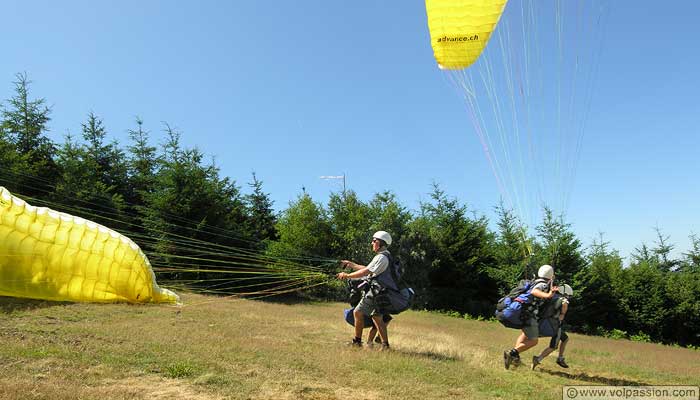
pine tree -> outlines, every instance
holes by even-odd
[[[525,279],[529,278],[528,264],[530,257],[528,244],[530,241],[526,236],[525,227],[519,222],[517,218],[511,210],[505,208],[502,201],[496,209],[499,218],[497,224],[498,228],[494,250],[496,260],[496,264],[488,268],[489,274],[497,283],[501,294],[505,294],[521,279]]]
[[[128,168],[126,156],[119,146],[118,142],[114,141],[105,144],[107,133],[102,120],[92,112],[89,112],[87,121],[82,124],[82,131],[83,137],[86,142],[87,161],[96,167],[93,172],[95,176],[94,180],[101,183],[105,188],[105,190],[113,196],[123,197],[129,190],[130,185],[128,179]]]
[[[687,253],[683,253],[684,259],[681,265],[681,270],[691,272],[696,272],[700,273],[700,237],[692,233],[689,237],[692,247]]]
[[[339,258],[350,259],[366,265],[374,255],[371,250],[370,238],[373,232],[371,231],[372,217],[369,206],[360,200],[354,190],[348,190],[341,194],[334,193],[330,197],[328,204],[328,215],[333,237],[331,248],[334,255]]]
[[[5,133],[3,124],[0,124],[0,185],[5,187],[9,190],[15,192],[17,187],[16,184],[20,176],[20,172],[27,169],[22,166],[24,165],[22,157],[18,153],[14,144],[11,140],[8,134]]]
[[[598,239],[593,242],[587,254],[587,264],[576,273],[571,284],[574,290],[574,297],[571,303],[570,311],[567,315],[567,321],[576,327],[590,333],[594,333],[600,327],[607,329],[623,329],[624,314],[620,304],[620,292],[619,285],[622,281],[623,261],[616,250],[610,248],[610,243],[605,240],[601,232]]]
[[[174,256],[191,254],[197,250],[181,244],[183,237],[192,242],[197,240],[207,243],[215,243],[230,247],[232,251],[250,248],[251,240],[245,228],[247,224],[245,208],[239,189],[228,177],[220,178],[219,169],[213,164],[203,165],[203,153],[196,149],[183,149],[180,145],[180,134],[166,124],[167,141],[163,147],[163,153],[154,181],[153,189],[144,195],[145,203],[143,221],[145,229],[149,237],[158,238],[157,246],[151,249],[160,254],[155,261],[167,265],[177,265],[178,259]],[[212,278],[203,273],[198,273],[193,276],[182,274],[179,278],[203,279]],[[211,259],[225,259],[233,262],[228,255],[207,255]]]
[[[467,208],[455,199],[449,199],[441,188],[434,183],[430,203],[422,203],[420,217],[423,221],[418,226],[428,230],[427,235],[435,252],[428,274],[430,285],[430,298],[432,308],[451,309],[476,315],[490,315],[492,307],[498,296],[495,282],[487,275],[487,268],[495,263],[493,251],[493,235],[488,231],[486,218],[475,216],[470,219],[467,215]]]
[[[53,191],[52,187],[59,174],[54,158],[56,150],[52,141],[46,136],[51,110],[45,104],[45,99],[41,98],[34,100],[30,100],[29,89],[31,83],[26,74],[17,74],[15,83],[15,96],[8,100],[9,107],[3,106],[1,112],[2,117],[0,133],[0,150],[7,152],[14,148],[17,156],[6,155],[0,157],[0,162],[6,165],[7,169],[3,169],[2,179],[6,180],[10,189],[26,196],[44,195]]]
[[[68,205],[85,206],[85,204],[80,204],[80,201],[90,198],[88,194],[95,185],[94,176],[94,169],[97,165],[92,165],[89,161],[84,146],[74,140],[73,135],[67,134],[64,139],[64,143],[59,148],[57,154],[57,164],[60,168],[61,173],[60,178],[57,183],[53,197],[56,202]]]
[[[393,243],[389,248],[392,255],[396,256],[401,263],[404,269],[404,278],[413,285],[417,280],[419,275],[416,266],[412,265],[409,261],[412,257],[413,247],[409,245],[407,238],[409,234],[409,222],[413,219],[412,215],[404,206],[400,204],[394,193],[386,191],[381,193],[376,194],[368,204],[372,222],[369,229],[370,234],[380,230],[388,231],[391,234]],[[364,242],[367,247],[367,239]]]
[[[276,225],[277,219],[273,209],[273,203],[268,194],[264,192],[262,186],[263,182],[257,178],[254,172],[252,175],[253,181],[248,184],[253,189],[252,193],[245,196],[244,199],[249,217],[248,222],[248,230],[257,247],[262,249],[267,241],[276,240],[278,236],[275,225]]]
[[[697,335],[700,330],[700,304],[697,300],[700,296],[700,271],[689,269],[684,270],[678,271],[666,275],[665,292],[668,301],[665,307],[668,312],[667,318],[663,323],[663,338],[667,341],[678,343],[682,345],[692,345],[696,346],[700,345],[700,336]]]
[[[663,234],[660,228],[657,225],[654,229],[657,236],[656,247],[652,250],[656,257],[658,263],[658,267],[661,271],[666,272],[676,270],[680,264],[680,260],[674,259],[671,256],[671,252],[674,250],[675,246],[669,243],[670,236]]]
[[[143,129],[143,121],[138,117],[136,117],[136,129],[131,129],[128,131],[132,144],[127,148],[130,154],[127,161],[130,184],[130,193],[127,198],[127,202],[141,208],[145,203],[144,197],[154,190],[155,176],[158,165],[158,160],[156,154],[157,149],[149,144],[149,133]]]
[[[663,325],[667,321],[671,311],[667,306],[666,289],[664,273],[655,266],[645,262],[632,263],[629,268],[623,270],[622,277],[615,288],[619,295],[620,303],[624,316],[625,325],[622,329],[630,333],[644,332],[656,340],[662,339]]]
[[[322,205],[315,202],[308,193],[303,192],[296,200],[291,202],[288,208],[282,212],[276,226],[279,234],[279,240],[272,243],[268,248],[268,253],[274,257],[291,258],[330,258],[332,237],[332,232],[326,211]]]
[[[581,243],[570,229],[570,225],[564,221],[562,216],[555,217],[549,208],[545,206],[543,220],[542,224],[536,227],[537,234],[540,240],[537,244],[535,254],[538,264],[548,264],[554,267],[556,278],[562,282],[570,282],[575,274],[585,266],[585,261],[581,253]]]

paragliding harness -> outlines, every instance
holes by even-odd
[[[403,278],[403,268],[398,259],[387,253],[385,255],[389,261],[388,269],[395,284],[398,290],[388,287],[383,286],[377,279],[373,278],[369,280],[369,292],[365,295],[374,297],[378,311],[382,314],[398,314],[410,308],[413,302],[415,295],[415,291],[407,284]]]
[[[521,329],[527,325],[531,318],[537,315],[537,312],[531,292],[537,283],[548,282],[545,279],[539,278],[533,281],[531,280],[521,280],[517,286],[511,290],[508,295],[501,298],[496,305],[495,318],[506,327],[517,329]]]
[[[347,283],[349,292],[348,301],[352,308],[356,307],[359,303],[363,295],[369,288],[369,281],[363,278],[361,279],[348,279]]]
[[[348,301],[351,307],[347,309],[344,309],[344,319],[349,325],[354,326],[355,322],[353,313],[354,309],[360,301],[365,291],[369,290],[370,283],[368,279],[362,278],[360,279],[351,279],[347,281],[349,293]],[[364,328],[370,328],[374,326],[371,316],[365,315],[364,318]],[[383,320],[386,324],[393,319],[390,314],[383,314]]]

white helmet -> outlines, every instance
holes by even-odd
[[[384,231],[378,231],[374,233],[373,238],[379,239],[385,242],[387,246],[391,245],[392,241],[392,237],[391,236],[388,232]]]
[[[559,292],[564,295],[569,296],[573,296],[573,290],[571,286],[567,284],[563,284],[562,286],[559,286]]]
[[[554,275],[554,270],[552,266],[548,265],[543,265],[539,268],[538,272],[538,276],[539,278],[552,279]]]

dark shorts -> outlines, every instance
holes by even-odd
[[[344,316],[347,323],[354,326],[354,316],[353,314],[354,308],[344,309]],[[372,318],[364,314],[364,328],[369,328],[374,327],[374,324]],[[385,324],[392,320],[392,316],[388,314],[383,314],[382,318]]]
[[[565,342],[569,339],[567,334],[562,327],[562,329],[560,330],[558,335],[553,335],[550,341],[549,348],[556,349],[558,348],[560,342]]]
[[[534,318],[530,318],[523,327],[522,330],[528,339],[532,340],[533,339],[537,340],[539,336],[539,327],[536,319]]]
[[[365,292],[365,294],[354,309],[360,312],[366,316],[380,315],[377,307],[375,298],[372,296],[368,296]]]

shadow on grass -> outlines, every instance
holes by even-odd
[[[295,305],[302,304],[319,301],[318,299],[295,295],[280,295],[264,297],[257,297],[254,295],[247,297],[242,297],[254,301],[259,301],[269,303],[288,305]]]
[[[584,372],[578,373],[570,373],[562,371],[554,371],[545,369],[541,369],[540,372],[568,379],[578,380],[591,383],[598,383],[610,386],[647,386],[651,384],[639,381],[591,375]]]
[[[435,352],[429,351],[416,351],[402,350],[398,350],[392,347],[392,352],[414,357],[422,358],[437,361],[461,361],[462,359],[461,357],[451,356]]]
[[[67,302],[60,302],[41,300],[7,297],[0,297],[0,313],[9,314],[19,311],[24,311],[47,308],[59,305],[71,304]]]

